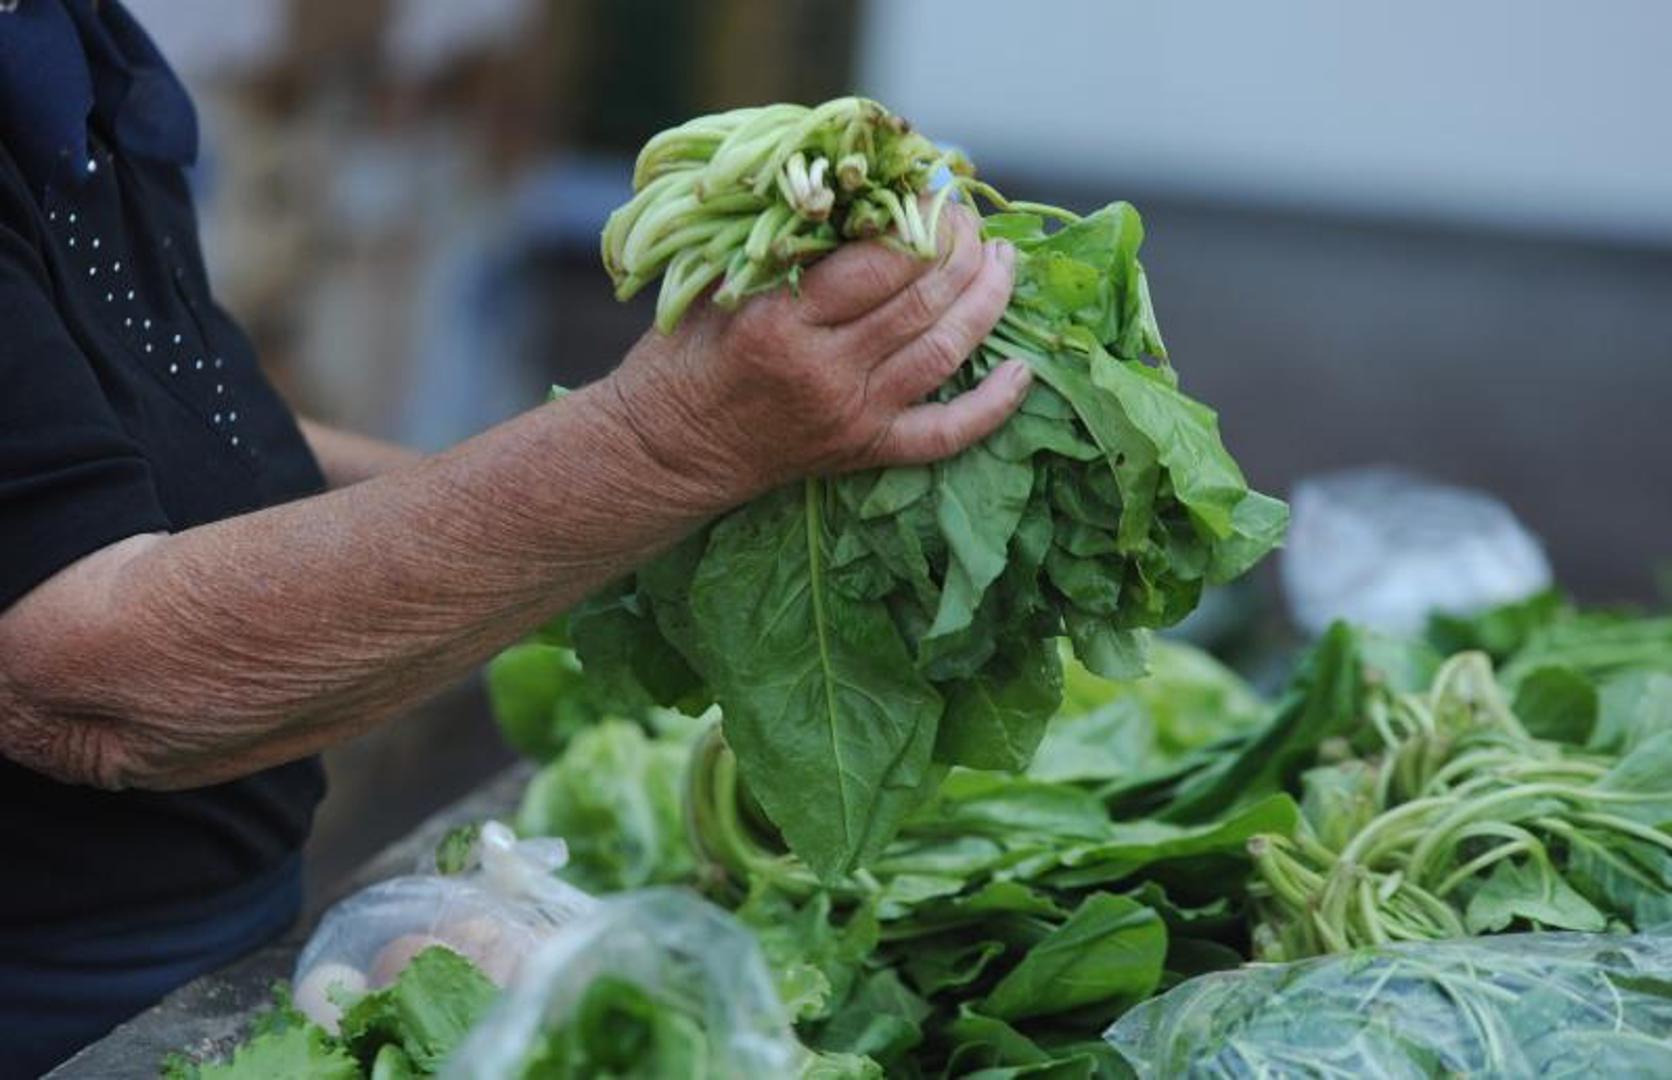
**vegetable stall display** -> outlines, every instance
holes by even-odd
[[[812,1077],[1116,1077],[1178,1073],[1165,1022],[1179,1016],[1211,1076],[1354,1063],[1346,1074],[1424,1075],[1444,1063],[1558,1059],[1521,1042],[1574,1031],[1559,1060],[1573,1074],[1672,1073],[1672,1015],[1654,945],[1614,951],[1591,936],[1494,976],[1448,939],[1509,931],[1646,931],[1672,914],[1672,619],[1577,612],[1550,595],[1471,618],[1437,618],[1426,640],[1392,640],[1339,624],[1314,643],[1269,702],[1205,653],[1148,634],[1187,615],[1208,585],[1238,576],[1277,544],[1287,519],[1283,504],[1248,489],[1207,408],[1182,394],[1165,354],[1138,254],[1143,226],[1124,202],[1085,215],[1008,200],[877,103],[850,97],[809,109],[785,104],[703,117],[651,139],[636,162],[634,198],[604,228],[603,258],[622,298],[659,282],[657,327],[671,333],[699,297],[723,307],[798,282],[802,266],[844,243],[878,239],[927,259],[949,204],[988,207],[981,229],[1016,245],[1016,289],[1000,324],[940,393],[957,394],[1010,357],[1027,361],[1036,380],[1018,412],[992,437],[945,463],[809,479],[736,509],[489,665],[488,688],[508,742],[544,763],[516,810],[518,832],[567,842],[566,881],[600,895],[679,885],[709,897],[754,936]],[[441,952],[366,996],[343,1000],[344,1030],[333,1036],[281,1008],[226,1065],[173,1064],[178,1076],[431,1075],[494,996],[464,960]],[[605,972],[570,1015],[524,1048],[528,1076],[702,1074],[712,1032],[652,989]],[[1533,1022],[1495,1019],[1547,969],[1573,990]],[[1409,1010],[1395,1031],[1378,1018],[1415,1000],[1433,1025]]]
[[[623,299],[661,279],[656,324],[670,332],[705,288],[722,308],[766,289],[793,288],[806,262],[847,242],[879,239],[927,259],[935,254],[937,223],[952,199],[998,207],[981,222],[984,235],[1008,240],[1018,249],[1013,297],[998,326],[939,393],[958,394],[1006,359],[1024,359],[1036,381],[1018,413],[989,439],[945,462],[805,480],[740,507],[571,615],[568,633],[588,673],[623,698],[720,703],[727,742],[758,806],[808,868],[830,882],[876,859],[949,765],[1014,771],[1026,767],[1060,698],[1061,666],[1054,639],[1065,634],[1081,662],[1107,677],[1141,674],[1146,631],[1176,623],[1195,607],[1205,585],[1237,577],[1277,544],[1288,518],[1283,503],[1251,491],[1220,441],[1215,413],[1181,393],[1158,330],[1139,250],[1144,229],[1134,208],[1118,202],[1084,217],[1054,207],[1009,201],[975,176],[964,157],[941,149],[874,101],[847,97],[812,108],[782,104],[703,117],[653,137],[637,159],[634,196],[603,229],[603,260]]]

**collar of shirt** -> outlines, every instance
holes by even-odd
[[[197,117],[187,93],[150,38],[118,0],[23,0],[10,10],[0,9],[0,137],[38,196],[49,186],[77,186],[87,175],[89,124],[94,122],[126,154],[185,165],[195,162],[198,143]]]

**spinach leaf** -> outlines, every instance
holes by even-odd
[[[1035,946],[999,982],[978,1006],[982,1012],[1000,1020],[1015,1020],[1060,1013],[1092,1004],[1132,1004],[1150,995],[1159,981],[1166,948],[1166,930],[1153,910],[1126,897],[1100,893],[1088,897],[1063,925]]]
[[[1329,628],[1303,662],[1264,730],[1257,732],[1239,753],[1223,758],[1216,766],[1186,781],[1164,815],[1172,821],[1202,821],[1238,803],[1289,787],[1314,760],[1323,740],[1345,733],[1357,723],[1364,686],[1355,632],[1342,623]]]
[[[692,584],[692,610],[702,627],[703,655],[726,657],[705,672],[724,708],[724,730],[751,793],[813,870],[828,881],[875,857],[922,794],[942,706],[939,696],[914,668],[885,609],[879,603],[855,601],[830,587],[826,576],[831,538],[825,523],[825,486],[817,480],[760,499],[717,524]]]
[[[971,678],[947,685],[946,712],[940,723],[934,756],[938,761],[979,769],[1018,771],[1028,766],[1061,699],[1062,667],[1058,649],[1053,641],[1033,639],[1001,650],[1002,665],[996,662]]]
[[[1469,900],[1465,916],[1465,925],[1471,933],[1505,930],[1518,921],[1527,923],[1534,929],[1559,929],[1596,932],[1607,927],[1607,920],[1600,912],[1547,864],[1505,860],[1498,863]]]

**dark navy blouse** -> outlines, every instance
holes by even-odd
[[[312,493],[324,486],[321,474],[290,413],[259,370],[250,342],[210,295],[184,171],[195,155],[198,130],[189,98],[142,31],[115,0],[25,0],[0,7],[0,611],[75,559],[135,534],[182,530]],[[0,746],[0,966],[16,958],[19,941],[38,943],[38,962],[51,966],[56,942],[113,920],[156,919],[240,889],[294,860],[323,791],[323,770],[311,759],[210,788],[176,793],[104,792],[58,783],[4,759]],[[100,678],[98,657],[87,657],[87,679]]]

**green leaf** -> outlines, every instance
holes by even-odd
[[[1065,614],[1065,624],[1077,658],[1093,673],[1107,679],[1122,681],[1139,679],[1147,674],[1148,635],[1141,631],[1119,629],[1094,615],[1085,613],[1078,609],[1070,609]]]
[[[1001,460],[1012,462],[1025,462],[1037,454],[1048,452],[1079,462],[1099,461],[1103,455],[1098,445],[1078,433],[1071,408],[1066,418],[1044,417],[1020,411],[987,440],[986,447]]]
[[[1624,754],[1646,739],[1672,730],[1672,675],[1656,671],[1630,671],[1605,679],[1598,690],[1597,721],[1589,743],[1591,749]]]
[[[520,1076],[557,1080],[582,1080],[593,1077],[610,1077],[619,1080],[655,1080],[662,1077],[699,1077],[711,1075],[719,1058],[699,1020],[626,978],[604,974],[587,985],[572,1013],[560,1021],[543,1029],[541,1040],[531,1047],[520,1067]]]
[[[482,828],[482,822],[470,822],[455,827],[447,832],[437,846],[435,856],[436,869],[439,874],[449,876],[465,873],[474,863],[475,850]]]
[[[1672,732],[1665,732],[1644,739],[1617,761],[1595,786],[1604,791],[1633,793],[1649,797],[1641,800],[1607,804],[1611,813],[1646,824],[1659,827],[1672,824],[1672,784],[1667,779],[1672,776]]]
[[[836,1006],[847,999],[865,961],[877,946],[879,931],[877,920],[869,910],[861,908],[840,924],[833,918],[830,894],[819,891],[800,904],[760,881],[755,882],[747,902],[736,912],[740,920],[753,931],[774,976],[779,995],[791,1017],[798,1022],[827,1018]]]
[[[960,989],[978,980],[991,962],[1004,954],[1005,947],[1002,942],[991,940],[967,939],[957,935],[943,935],[914,940],[903,964],[904,973],[920,994],[928,998],[947,991]]]
[[[486,684],[491,708],[507,742],[520,753],[541,761],[554,757],[573,734],[596,719],[584,697],[579,667],[569,650],[536,642],[511,646],[488,663],[486,671]]]
[[[855,601],[830,588],[826,576],[830,538],[824,524],[824,488],[818,480],[759,499],[717,524],[692,586],[691,606],[703,629],[706,676],[724,710],[724,729],[748,788],[796,852],[822,879],[833,880],[877,856],[922,794],[942,706],[939,696],[915,669],[885,609],[879,603]]]
[[[1588,900],[1633,929],[1650,930],[1672,923],[1672,854],[1664,848],[1642,840],[1610,832],[1591,833],[1582,831],[1570,835],[1564,873],[1569,883]]]
[[[1106,458],[1118,484],[1122,506],[1118,533],[1123,551],[1137,551],[1147,542],[1161,475],[1160,461],[1156,446],[1140,430],[1128,415],[1124,403],[1116,393],[1104,393],[1087,370],[1065,355],[1046,353],[1031,357],[1033,370],[1045,383],[1069,401]]]
[[[358,1080],[363,1074],[356,1059],[317,1026],[303,1021],[261,1033],[239,1046],[229,1061],[196,1066],[176,1066],[175,1075],[192,1077],[198,1080]]]
[[[1100,838],[1109,834],[1112,827],[1102,803],[1091,793],[1070,786],[1044,783],[1021,776],[1000,773],[956,770],[943,781],[934,799],[910,819],[913,836],[938,835],[964,837],[985,835],[1000,838],[1015,836],[1046,836],[1056,839]]]
[[[869,973],[857,983],[847,1001],[812,1033],[808,1043],[816,1050],[861,1055],[875,1060],[887,1070],[923,1040],[922,1026],[931,1009],[920,997],[906,986],[891,968]]]
[[[1216,414],[1205,406],[1186,398],[1137,362],[1123,362],[1100,350],[1091,355],[1090,375],[1094,385],[1114,393],[1127,420],[1154,449],[1157,460],[1171,478],[1174,495],[1212,536],[1222,539],[1233,534],[1232,515],[1247,493],[1245,478],[1220,441]],[[1259,511],[1262,517],[1271,515],[1268,507]]]
[[[681,653],[661,633],[644,597],[621,586],[622,592],[600,594],[585,601],[570,613],[569,632],[585,670],[588,689],[596,699],[609,704],[618,715],[649,702],[671,706],[699,692],[701,682]]]
[[[1283,501],[1250,490],[1235,506],[1231,514],[1230,533],[1214,545],[1206,576],[1210,583],[1221,584],[1235,579],[1248,571],[1282,542],[1289,523],[1289,508]]]
[[[1060,847],[1007,869],[1004,873],[1026,879],[1049,875],[1050,884],[1064,889],[1113,884],[1155,864],[1211,856],[1233,855],[1241,858],[1249,838],[1263,834],[1292,835],[1300,818],[1299,808],[1287,794],[1278,793],[1249,805],[1217,822],[1186,827],[1159,820],[1138,820],[1112,824],[1105,830],[1106,838],[1090,844]]]
[[[1538,669],[1523,679],[1515,692],[1513,711],[1529,734],[1539,738],[1585,746],[1596,725],[1599,704],[1596,687],[1581,674],[1569,668],[1552,666]]]
[[[1004,461],[985,446],[980,444],[934,467],[936,518],[952,557],[929,639],[944,636],[968,627],[984,593],[1004,570],[1009,542],[1018,525],[1032,489],[1033,471],[1027,463]]]
[[[893,468],[881,471],[857,510],[862,521],[897,515],[930,493],[933,473],[929,467],[914,465]]]
[[[1377,769],[1369,763],[1355,758],[1329,766],[1321,766],[1306,771],[1301,777],[1302,813],[1314,836],[1328,849],[1339,852],[1383,809],[1377,797]]]
[[[412,1063],[403,1050],[395,1044],[385,1044],[378,1052],[373,1062],[369,1080],[413,1080],[417,1076]]]
[[[1560,929],[1598,933],[1607,927],[1607,918],[1547,865],[1529,860],[1518,862],[1506,859],[1497,863],[1490,875],[1471,896],[1465,914],[1465,925],[1471,934],[1505,930],[1518,920],[1530,924],[1533,929]]]
[[[1315,760],[1320,743],[1349,729],[1359,715],[1364,686],[1356,637],[1350,628],[1339,622],[1327,631],[1304,660],[1265,728],[1254,735],[1238,753],[1223,759],[1223,763],[1189,779],[1166,811],[1166,818],[1177,821],[1202,821],[1224,812],[1228,807],[1290,787]]]
[[[958,1016],[946,1026],[946,1036],[955,1047],[948,1064],[947,1075],[952,1076],[967,1076],[983,1067],[1042,1064],[1050,1061],[1050,1055],[1029,1038],[1005,1021],[981,1014],[969,1003],[960,1003]]]
[[[1546,590],[1525,599],[1493,608],[1477,615],[1461,616],[1438,613],[1430,618],[1427,636],[1437,651],[1446,655],[1473,650],[1484,651],[1497,663],[1502,663],[1525,646],[1534,633],[1548,626],[1568,612],[1559,592]]]
[[[984,1013],[1001,1020],[1011,1021],[1061,1013],[1094,1004],[1128,1006],[1148,996],[1159,982],[1166,950],[1166,930],[1154,911],[1126,897],[1098,892],[1085,899],[1064,924],[1027,952],[977,1006]]]
[[[973,678],[950,684],[946,690],[946,712],[940,723],[935,750],[935,760],[971,768],[1018,771],[1027,766],[1061,700],[1062,668],[1055,642],[1034,639],[1002,652],[1003,666],[990,665]]]
[[[461,955],[439,945],[419,952],[391,985],[358,998],[344,1012],[340,1024],[342,1042],[363,1062],[372,1062],[386,1044],[397,1045],[416,1070],[434,1073],[498,996],[498,988]]]
[[[536,774],[526,789],[514,823],[521,836],[562,836],[568,845],[570,859],[560,875],[588,892],[612,892],[681,880],[694,866],[685,835],[681,808],[683,771],[690,753],[682,741],[650,741],[638,725],[616,719],[579,733],[561,757]]]

